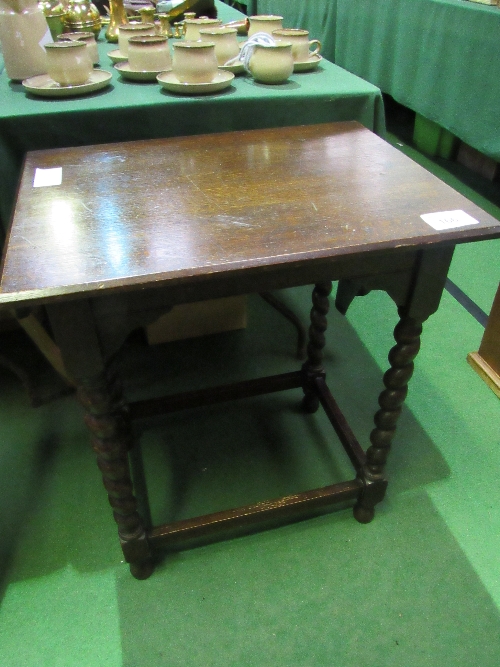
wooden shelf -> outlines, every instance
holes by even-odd
[[[467,358],[469,363],[495,393],[500,399],[500,285],[499,285],[491,310],[485,330],[478,352],[470,353]]]

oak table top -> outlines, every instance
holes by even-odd
[[[293,268],[299,272],[305,261],[311,266],[340,263],[343,258],[368,258],[370,253],[472,241],[500,236],[500,223],[448,186],[355,121],[342,123],[131,142],[31,152],[27,154],[13,221],[4,253],[0,290],[0,304],[28,304],[64,298],[100,295],[126,289],[138,289],[148,286],[180,285],[203,278],[209,281],[222,274],[240,277],[286,264],[293,285]],[[471,215],[478,223],[439,232],[421,219],[421,214],[459,209]],[[33,187],[35,174],[60,168],[61,184]]]

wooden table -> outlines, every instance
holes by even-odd
[[[144,578],[151,574],[154,552],[160,548],[180,548],[215,532],[240,529],[319,511],[341,501],[352,500],[357,521],[369,522],[386,489],[384,467],[419,346],[422,322],[437,309],[455,244],[500,236],[500,223],[356,122],[237,132],[31,152],[27,156],[3,264],[0,291],[0,305],[23,310],[44,305],[65,365],[76,384],[125,555],[135,577]],[[126,454],[132,443],[131,421],[172,410],[302,386],[305,411],[325,410],[356,471],[353,479],[292,496],[152,528],[139,516]],[[171,397],[126,404],[107,362],[131,330],[174,304],[307,284],[314,284],[307,360],[301,369],[283,374]],[[385,289],[396,303],[400,317],[372,433],[366,454],[356,439],[326,386],[322,355],[332,280],[340,280],[336,306],[344,312],[353,297],[370,289]],[[422,220],[421,213],[462,210],[477,220],[477,224],[439,232]],[[62,184],[34,187],[34,178],[52,173],[39,170],[61,169]]]

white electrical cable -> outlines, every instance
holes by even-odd
[[[267,33],[263,32],[258,32],[251,36],[243,45],[238,56],[231,59],[225,63],[225,66],[234,65],[241,62],[247,71],[249,71],[249,63],[255,49],[255,45],[270,46],[274,46],[276,43],[273,37]]]

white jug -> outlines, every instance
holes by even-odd
[[[44,14],[39,8],[36,0],[0,0],[0,37],[7,76],[13,80],[21,80],[35,75],[47,73],[46,54],[44,44],[53,41]]]

